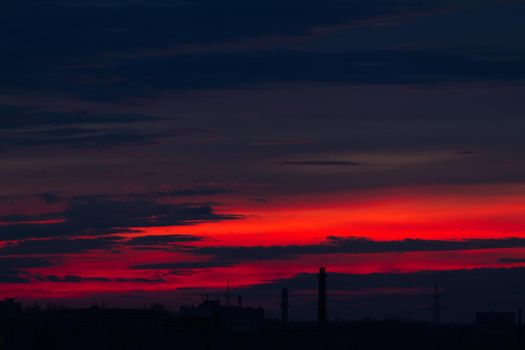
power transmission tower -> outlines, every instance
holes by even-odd
[[[434,294],[432,295],[433,303],[430,307],[426,308],[429,310],[433,311],[433,320],[436,325],[440,324],[441,322],[441,312],[446,310],[446,306],[445,308],[441,303],[441,298],[443,295],[440,290],[439,285],[440,284],[436,283],[434,289]]]

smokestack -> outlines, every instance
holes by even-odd
[[[281,321],[284,325],[285,324],[288,322],[288,310],[289,306],[288,299],[288,290],[285,288],[282,289],[281,302]]]
[[[320,267],[319,272],[319,277],[318,275],[319,280],[318,299],[318,323],[320,326],[324,326],[327,320],[326,303],[326,272],[324,267]]]

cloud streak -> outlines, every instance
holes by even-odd
[[[260,261],[280,259],[292,259],[302,255],[347,254],[399,253],[410,252],[427,252],[472,250],[487,249],[520,248],[525,247],[525,239],[521,238],[487,239],[441,240],[410,239],[387,241],[376,241],[364,238],[328,237],[327,241],[319,244],[311,245],[262,246],[227,246],[195,248],[194,253],[211,256],[220,261]]]
[[[238,219],[235,215],[216,213],[213,207],[206,205],[180,204],[162,204],[152,200],[143,198],[135,199],[112,199],[94,196],[74,199],[63,212],[45,214],[20,218],[7,216],[2,219],[9,224],[0,227],[0,236],[5,240],[10,240],[67,236],[94,235],[103,235],[129,232],[131,227],[179,226],[190,225],[207,222]],[[62,221],[58,223],[43,224],[39,223],[18,223],[22,221],[38,221],[44,219],[53,219]]]
[[[316,160],[294,161],[290,160],[288,161],[283,161],[277,162],[277,164],[284,165],[310,166],[327,167],[348,167],[359,166],[364,165],[364,163],[349,161],[325,160]]]
[[[0,117],[3,121],[0,126],[0,130],[21,129],[30,129],[40,127],[52,127],[69,126],[81,124],[124,124],[159,121],[161,118],[142,114],[108,113],[93,113],[81,111],[77,111],[68,113],[57,111],[46,111],[32,110],[31,108],[5,105],[0,105]]]
[[[51,260],[43,258],[23,257],[0,257],[0,283],[29,283],[30,281],[29,274],[23,270],[30,268],[49,267],[55,265]]]

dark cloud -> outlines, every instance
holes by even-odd
[[[166,281],[162,278],[118,278],[113,280],[117,282],[132,283],[162,283]]]
[[[127,245],[136,246],[164,245],[175,243],[185,243],[201,241],[204,237],[189,235],[185,235],[180,234],[176,235],[164,235],[148,236],[144,236],[136,237],[131,239],[126,242]]]
[[[132,269],[147,270],[171,270],[176,271],[198,269],[203,269],[211,267],[220,267],[229,266],[236,263],[233,261],[197,261],[195,262],[171,262],[159,263],[147,264],[135,265],[131,267]]]
[[[0,257],[0,283],[29,283],[30,281],[28,273],[23,270],[29,268],[49,267],[54,265],[53,261],[43,258],[21,257],[16,257],[10,258]]]
[[[281,161],[276,164],[287,165],[312,166],[332,166],[336,167],[340,166],[344,167],[349,166],[356,166],[365,165],[362,163],[350,161],[322,160],[307,160],[305,161]]]
[[[0,119],[5,120],[0,127],[0,144],[4,150],[17,146],[38,146],[55,145],[79,148],[106,148],[121,145],[140,145],[156,143],[163,139],[175,137],[194,132],[188,129],[179,129],[173,128],[161,131],[149,131],[143,128],[130,128],[129,125],[136,123],[149,123],[161,120],[162,118],[140,114],[112,113],[114,114],[94,113],[78,111],[71,112],[41,111],[35,107],[34,109],[21,107],[0,105]]]
[[[69,2],[45,2],[34,0],[26,0],[4,6],[0,24],[3,33],[12,33],[2,38],[8,41],[6,56],[12,55],[9,62],[16,63],[15,59],[27,58],[28,53],[39,56],[49,61],[56,57],[66,57],[143,49],[150,49],[183,44],[207,44],[282,35],[295,37],[314,34],[317,28],[351,24],[360,21],[394,16],[411,15],[446,8],[458,2],[427,0],[423,1],[403,0],[382,0],[371,3],[367,1],[322,0],[288,1],[271,0],[247,3],[240,0],[226,0],[222,1],[202,0],[187,2],[157,0],[140,2],[118,1],[105,2],[90,0],[73,4]]]
[[[145,199],[135,199],[121,200],[96,197],[75,198],[64,211],[52,214],[43,214],[47,219],[54,218],[63,222],[48,224],[39,224],[17,223],[20,219],[6,226],[0,226],[0,236],[5,240],[66,236],[91,235],[99,235],[129,232],[130,227],[172,226],[189,225],[205,222],[236,219],[236,215],[217,214],[211,206],[186,204],[164,204]],[[22,221],[39,221],[43,215],[38,215],[29,220]]]
[[[5,258],[1,257],[0,260],[0,269],[10,269],[27,268],[48,267],[55,265],[49,260],[44,258],[22,257]]]
[[[138,191],[120,195],[114,194],[72,195],[74,196],[60,195],[49,192],[36,193],[32,196],[41,199],[48,204],[52,204],[62,201],[80,201],[103,200],[120,200],[124,201],[131,200],[149,200],[158,199],[164,197],[185,197],[214,196],[226,194],[232,194],[237,193],[235,189],[228,187],[192,186],[184,187],[182,186],[172,190],[168,190],[148,192],[142,192]],[[58,216],[55,214],[43,214],[36,216],[17,214],[0,216],[0,221],[28,221],[54,219]],[[10,199],[27,200],[31,197],[24,195],[12,196],[0,197],[0,199]],[[208,202],[203,204],[213,205],[214,203]]]
[[[161,278],[114,278],[116,279],[101,277],[86,277],[75,275],[67,275],[63,276],[51,275],[40,275],[38,274],[32,277],[38,281],[54,282],[61,283],[74,283],[95,282],[108,283],[112,282],[123,283],[161,283],[166,281]]]
[[[50,88],[85,94],[78,87],[70,86],[68,75],[88,74],[93,78],[91,85],[94,91],[91,96],[100,98],[134,96],[145,96],[167,90],[183,90],[237,88],[264,84],[293,82],[328,83],[360,85],[414,85],[489,82],[519,82],[525,79],[524,51],[497,49],[493,51],[474,51],[448,50],[434,51],[426,49],[397,49],[339,52],[319,52],[289,49],[285,50],[245,51],[189,54],[172,56],[146,57],[124,59],[108,67],[103,66],[89,69],[82,67],[63,71]],[[503,62],[495,58],[512,55],[513,59]],[[117,81],[107,80],[112,73],[122,77]]]
[[[210,256],[212,260],[192,262],[167,262],[136,265],[131,268],[136,269],[170,270],[177,271],[215,267],[231,266],[246,261],[263,261],[285,259],[293,259],[301,255],[346,254],[400,253],[414,252],[458,251],[465,250],[519,248],[525,247],[525,239],[519,238],[493,239],[438,240],[409,239],[393,241],[376,241],[364,238],[328,237],[328,242],[314,245],[262,246],[222,246],[188,247],[188,252],[200,255]]]
[[[217,214],[211,206],[195,206],[188,204],[164,204],[146,200],[138,200],[123,201],[102,199],[100,200],[76,200],[72,204],[65,212],[65,218],[73,222],[91,223],[90,226],[94,228],[121,227],[139,227],[160,226],[183,225],[194,224],[209,221],[216,221],[230,219],[234,219],[236,216]]]
[[[318,37],[328,29],[345,28],[352,24],[382,22],[449,10],[499,4],[496,0],[480,3],[471,1],[442,1],[384,0],[378,1],[310,0],[299,2],[292,0],[260,1],[248,4],[239,0],[214,1],[202,0],[189,2],[169,2],[159,1],[106,5],[88,0],[75,6],[64,3],[44,3],[24,0],[24,5],[8,5],[0,18],[0,32],[10,34],[1,41],[6,42],[0,73],[4,72],[1,87],[12,89],[36,89],[81,95],[91,98],[113,100],[129,96],[144,96],[161,91],[234,87],[279,82],[307,82],[365,84],[416,84],[491,81],[523,81],[523,53],[497,48],[491,51],[484,48],[477,51],[391,49],[348,52],[339,50],[328,52],[290,49],[276,50],[279,45],[268,44],[257,50],[243,50],[243,43],[264,38],[289,37]],[[214,45],[237,42],[231,50],[213,50]],[[502,62],[501,57],[511,57]],[[211,46],[210,51],[201,48]]]
[[[389,241],[376,241],[364,238],[328,237],[328,241],[320,244],[310,245],[266,246],[240,246],[204,247],[194,249],[195,253],[212,256],[219,260],[234,261],[266,260],[281,259],[291,259],[301,255],[344,254],[355,254],[404,252],[427,251],[446,251],[490,249],[525,247],[525,239],[521,238],[491,239],[440,240],[409,239]]]
[[[121,145],[144,145],[157,143],[162,139],[180,136],[193,132],[187,129],[174,129],[157,132],[147,132],[139,130],[127,128],[65,128],[19,131],[3,131],[0,145],[6,148],[18,146],[43,146],[52,145],[65,146],[75,148],[92,148],[101,149],[113,147]]]
[[[0,254],[5,255],[38,255],[65,254],[82,253],[94,250],[108,250],[116,247],[119,241],[120,237],[98,237],[100,238],[85,239],[77,238],[73,239],[67,238],[59,238],[32,240],[27,240],[11,242],[7,243],[4,247],[0,248]]]
[[[466,150],[468,151],[461,151],[454,154],[457,155],[472,155],[479,154],[479,152],[474,151],[470,151]]]
[[[506,264],[516,264],[525,263],[525,258],[511,258],[503,257],[498,259],[498,262]]]
[[[58,276],[54,275],[48,275],[44,276],[40,275],[34,275],[35,279],[39,281],[56,282],[70,283],[91,282],[111,282],[111,279],[104,278],[98,277],[84,277],[73,275]]]
[[[43,200],[48,204],[59,202],[61,199],[58,195],[51,193],[39,193],[34,195],[36,196],[34,197],[40,198]]]
[[[29,215],[21,214],[12,214],[0,216],[0,221],[1,221],[12,224],[13,223],[22,223],[22,222],[26,223],[35,221],[39,221],[52,220],[57,219],[57,215],[55,214],[50,213],[50,214]]]
[[[194,188],[188,188],[180,189],[169,192],[160,192],[157,194],[172,196],[208,196],[212,195],[231,194],[235,192],[233,189],[227,188],[222,188],[200,187],[196,187]]]
[[[35,110],[25,107],[12,106],[4,105],[0,105],[0,118],[2,121],[0,129],[33,129],[39,127],[50,127],[69,126],[77,124],[126,124],[140,122],[148,122],[160,120],[162,118],[140,114],[108,114],[92,113],[84,111],[77,111],[69,113],[53,111],[48,112]]]
[[[5,270],[0,270],[0,283],[26,283],[30,282],[30,280],[26,278],[21,276],[21,275],[18,271],[14,270],[7,269]]]

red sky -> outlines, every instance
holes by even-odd
[[[336,307],[356,317],[380,309],[374,305],[398,305],[402,313],[414,306],[404,297],[422,296],[439,279],[464,318],[487,303],[513,308],[521,306],[525,288],[519,281],[525,262],[525,104],[525,44],[525,4],[519,1],[352,1],[318,0],[298,1],[265,0],[253,6],[245,1],[113,1],[85,0],[73,6],[66,2],[16,1],[4,6],[0,15],[0,42],[5,43],[0,61],[0,297],[91,303],[95,297],[133,306],[163,301],[175,307],[209,291],[220,297],[227,280],[241,294],[272,309],[273,293],[284,287],[303,296],[312,296],[317,268],[323,264],[329,272],[329,288],[338,295]],[[344,297],[361,302],[347,306]],[[313,300],[304,297],[304,309]],[[377,299],[365,298],[371,290]]]
[[[180,243],[175,250],[159,245],[143,250],[118,245],[112,250],[94,250],[79,254],[63,254],[51,259],[57,265],[25,269],[34,276],[31,283],[13,283],[2,289],[2,296],[16,295],[25,299],[54,298],[68,298],[105,293],[124,293],[130,290],[158,291],[192,287],[215,289],[223,287],[227,280],[235,287],[243,287],[292,277],[299,273],[312,272],[318,266],[327,266],[331,272],[355,274],[384,273],[410,273],[420,271],[515,267],[525,263],[502,263],[499,258],[525,258],[525,247],[442,251],[419,251],[351,254],[345,253],[307,254],[236,262],[222,266],[213,267],[210,256],[195,254],[186,247],[261,246],[294,246],[325,244],[328,236],[366,238],[377,241],[392,241],[408,239],[441,240],[462,240],[474,238],[499,238],[521,237],[525,223],[525,197],[520,186],[475,186],[415,188],[363,191],[355,194],[282,196],[275,196],[264,202],[250,202],[234,193],[212,198],[224,203],[218,211],[238,215],[238,219],[203,223],[185,226],[140,227],[136,233],[127,234],[115,233],[121,240],[142,236],[171,235],[192,235],[200,237],[201,241]],[[171,268],[146,270],[129,268],[138,264],[203,262],[204,266],[196,268],[182,268],[179,272]],[[79,276],[86,279],[82,282],[39,280],[39,276],[52,276],[60,278],[67,276]],[[108,282],[120,279],[146,278],[148,281]],[[31,256],[50,256],[44,253]]]

